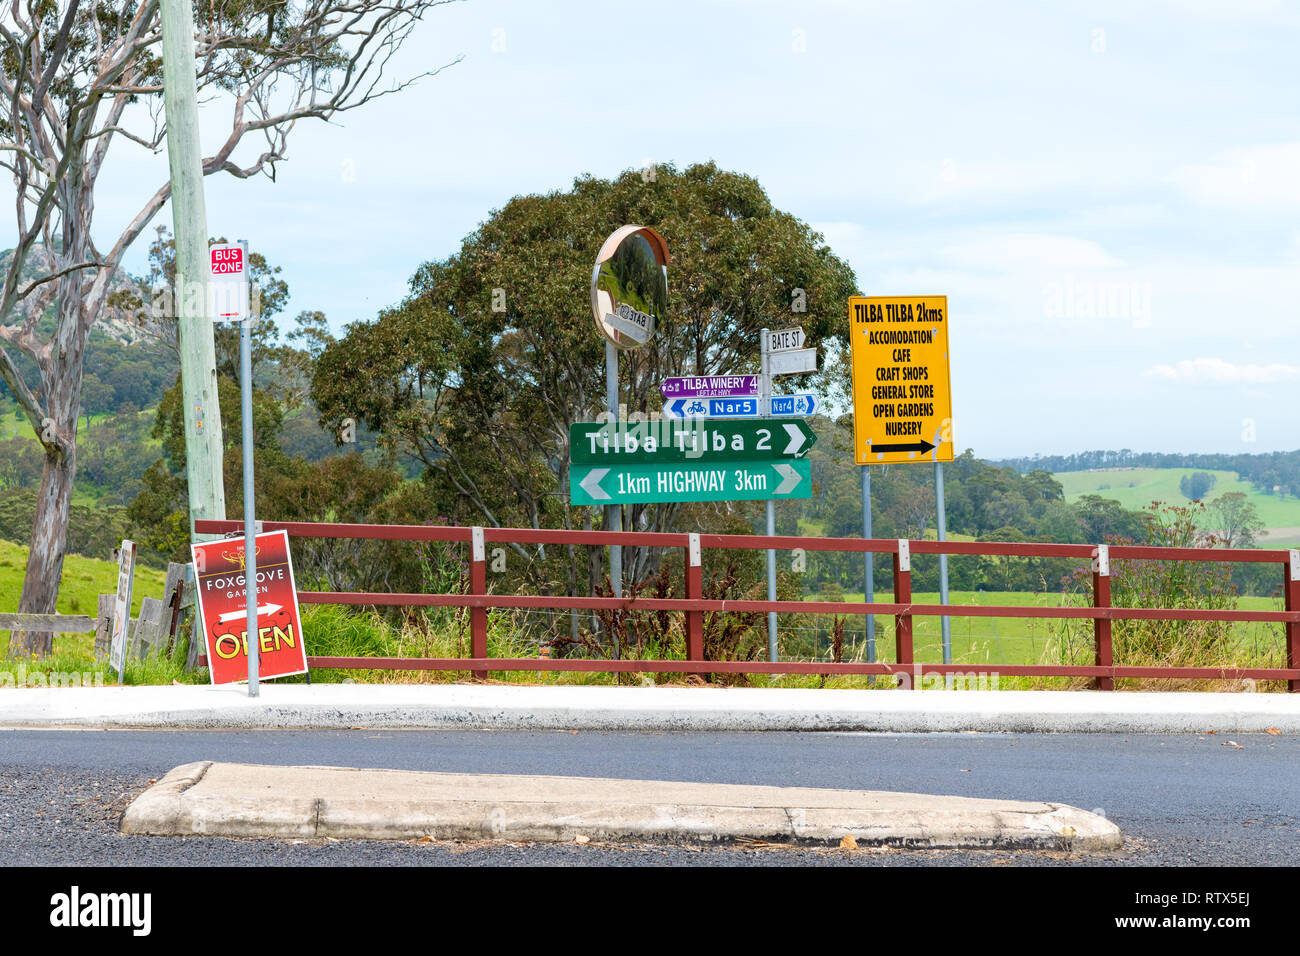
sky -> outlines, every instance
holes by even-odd
[[[400,301],[418,264],[457,252],[462,238],[514,195],[564,190],[582,173],[608,177],[652,163],[709,161],[756,177],[776,206],[812,225],[853,269],[863,294],[948,296],[955,440],[984,459],[1124,447],[1139,451],[1255,453],[1300,448],[1300,71],[1300,5],[1251,0],[1089,3],[664,0],[658,3],[471,0],[432,9],[393,62],[394,76],[411,75],[463,58],[439,74],[328,124],[303,121],[273,182],[207,178],[209,233],[244,239],[281,267],[292,292],[286,315],[319,308],[336,329]],[[116,144],[97,197],[96,233],[113,235],[166,176],[166,156]],[[201,113],[205,153],[219,141],[229,108],[212,100]],[[630,86],[645,93],[630,125],[623,97]],[[147,240],[128,255],[127,269],[144,272]],[[170,207],[154,221],[170,227]]]

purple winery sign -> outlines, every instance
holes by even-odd
[[[665,399],[684,397],[700,398],[757,396],[759,381],[759,375],[715,375],[711,376],[688,376],[667,378],[658,386]]]

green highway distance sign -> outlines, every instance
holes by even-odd
[[[816,435],[805,421],[797,419],[776,421],[770,420],[665,419],[655,421],[604,423],[575,423],[570,426],[570,456],[574,465],[663,465],[675,463],[759,462],[803,459],[816,440]]]
[[[575,505],[616,505],[637,503],[690,502],[811,498],[811,464],[807,458],[782,461],[753,462],[636,464],[623,462],[600,465],[574,463],[570,469],[571,502]]]

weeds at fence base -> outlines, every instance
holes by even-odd
[[[19,655],[0,657],[0,689],[43,687],[68,688],[115,685],[119,682],[117,672],[110,667],[106,658],[95,659],[94,650],[94,636],[90,634],[55,635],[53,652],[47,656],[35,659]],[[187,672],[185,668],[188,643],[187,631],[182,633],[166,647],[139,660],[132,655],[128,656],[122,681],[124,685],[143,685],[200,684],[209,682],[206,669]]]
[[[1282,624],[1259,624],[1248,631],[1230,621],[1117,619],[1112,622],[1112,661],[1115,666],[1210,668],[1231,670],[1287,667]],[[1225,563],[1123,559],[1111,561],[1111,606],[1121,607],[1208,610],[1236,610],[1240,601],[1231,580],[1231,566]],[[1096,640],[1093,621],[1062,619],[1047,622],[1049,639],[1041,664],[1088,665],[1096,663]],[[1205,538],[1196,530],[1194,509],[1155,503],[1146,510],[1147,536],[1151,544],[1175,547],[1215,546],[1215,538]],[[1150,678],[1116,678],[1115,690],[1251,692],[1286,692],[1288,682],[1230,679]],[[1091,607],[1094,601],[1091,569],[1081,567],[1062,580],[1063,605]],[[1066,685],[1071,688],[1094,686],[1092,678],[1074,678]],[[1127,539],[1111,538],[1111,545],[1133,544]],[[1284,609],[1280,596],[1272,604],[1277,611]]]

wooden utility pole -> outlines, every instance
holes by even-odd
[[[196,91],[193,16],[189,0],[160,0],[163,48],[165,110],[175,245],[176,278],[173,301],[177,318],[183,391],[191,538],[195,519],[225,519],[225,504],[222,477],[222,429],[218,398],[213,327],[208,311],[208,245]]]

